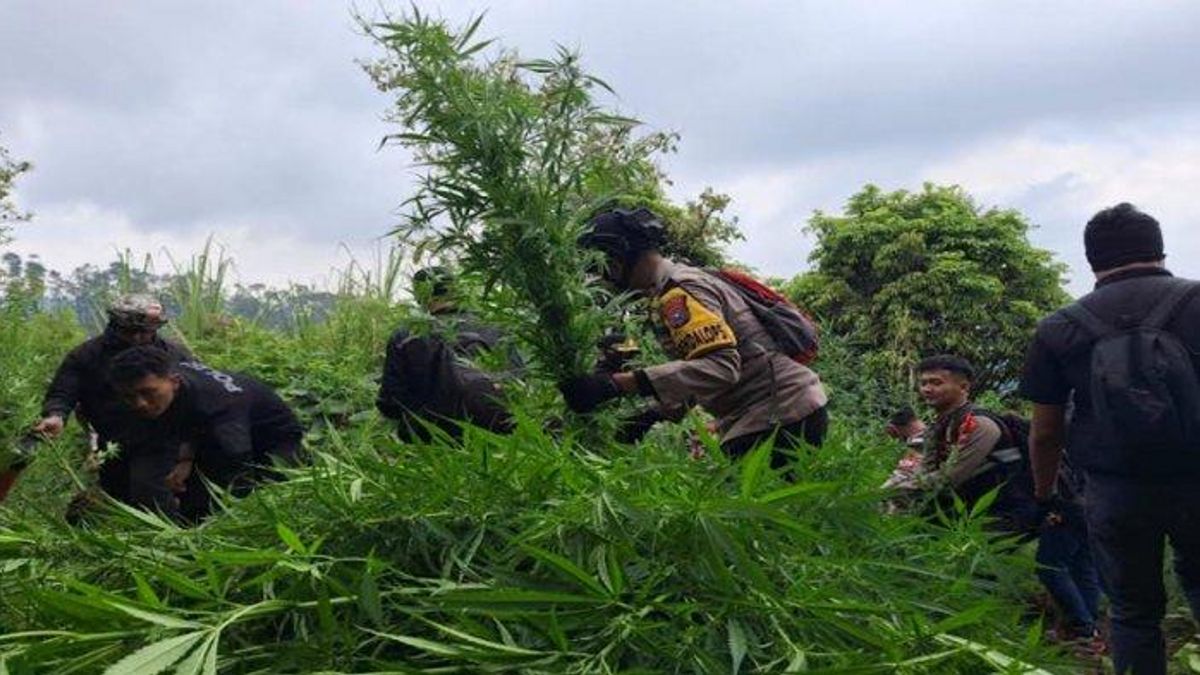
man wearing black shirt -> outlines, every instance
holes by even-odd
[[[1154,675],[1167,672],[1162,624],[1167,598],[1162,578],[1165,544],[1169,539],[1174,551],[1175,568],[1194,615],[1200,617],[1200,449],[1192,438],[1197,411],[1194,403],[1200,347],[1200,284],[1175,278],[1166,269],[1162,235],[1158,222],[1127,203],[1097,213],[1084,230],[1087,256],[1097,278],[1096,289],[1073,305],[1044,319],[1029,350],[1020,393],[1034,404],[1031,451],[1038,500],[1050,501],[1064,447],[1069,447],[1072,466],[1086,474],[1085,509],[1096,560],[1113,602],[1112,643],[1117,672]],[[1128,439],[1172,425],[1184,430],[1174,443],[1137,443]],[[1109,360],[1094,358],[1114,340],[1127,340],[1128,350],[1108,352]],[[1066,421],[1066,407],[1073,394],[1076,408],[1069,425]],[[1140,379],[1165,384],[1159,388],[1137,386]],[[1114,405],[1123,400],[1136,404]]]
[[[120,297],[107,308],[108,323],[104,332],[74,348],[61,363],[45,395],[41,419],[33,430],[50,437],[58,437],[73,412],[96,432],[101,449],[111,442],[120,448],[119,454],[100,465],[100,487],[113,498],[132,505],[154,508],[168,508],[174,499],[162,480],[173,464],[173,452],[152,442],[142,421],[129,417],[108,381],[108,368],[112,360],[123,351],[140,345],[153,345],[176,359],[193,358],[184,347],[161,338],[157,331],[168,322],[165,309],[156,299],[146,295],[132,294]]]
[[[206,516],[212,509],[211,498],[194,468],[218,486],[230,489],[235,495],[244,496],[261,480],[277,476],[268,468],[274,463],[294,464],[300,459],[303,430],[293,411],[268,387],[246,375],[222,373],[194,360],[176,364],[166,352],[153,347],[138,347],[122,353],[114,359],[109,373],[114,386],[133,412],[143,418],[156,421],[156,431],[180,449],[176,464],[166,481],[180,495],[180,513],[189,520]]]
[[[429,424],[454,437],[458,437],[465,422],[499,433],[509,433],[513,427],[513,419],[504,405],[498,374],[483,371],[474,363],[477,358],[501,345],[503,335],[499,329],[479,321],[459,306],[452,274],[445,268],[433,267],[420,270],[414,275],[413,295],[431,316],[430,324],[424,332],[410,326],[402,327],[393,334],[388,342],[376,408],[386,417],[397,422],[397,436],[405,442],[429,441]],[[520,369],[520,359],[510,351],[509,364],[512,373]]]

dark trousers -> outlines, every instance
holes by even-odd
[[[179,514],[185,522],[197,522],[212,514],[215,504],[214,499],[205,480],[239,498],[247,496],[254,488],[263,483],[282,479],[282,474],[273,469],[271,465],[296,466],[304,461],[303,450],[300,440],[280,443],[270,450],[260,455],[258,462],[234,461],[217,457],[206,457],[203,449],[198,452],[195,467],[186,484],[186,489],[179,497]]]
[[[827,408],[822,407],[800,421],[760,432],[749,434],[732,439],[722,444],[722,450],[732,459],[739,459],[774,435],[775,440],[771,457],[771,467],[778,470],[789,464],[792,458],[790,451],[801,447],[806,444],[818,448],[822,445],[828,429],[829,420]]]
[[[170,447],[157,448],[122,448],[118,455],[104,462],[99,470],[99,483],[102,490],[112,498],[132,506],[169,513],[175,510],[175,498],[164,482],[175,463],[177,450]]]
[[[1165,614],[1167,598],[1163,577],[1166,542],[1170,542],[1174,552],[1174,567],[1194,617],[1200,618],[1200,480],[1169,483],[1141,483],[1100,476],[1089,476],[1086,488],[1087,520],[1096,561],[1112,604],[1112,648],[1117,674],[1163,675],[1167,672],[1165,646],[1161,623]]]
[[[1092,555],[1086,525],[1080,522],[1069,522],[1059,525],[1046,527],[1039,536],[1036,558],[1039,578],[1062,612],[1073,635],[1079,637],[1089,636],[1094,633],[1099,615],[1101,588],[1098,571]]]

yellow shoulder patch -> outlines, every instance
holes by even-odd
[[[695,359],[718,349],[736,346],[737,342],[733,331],[720,314],[709,309],[681,287],[675,287],[670,289],[659,298],[658,305],[659,318],[666,329],[677,356],[684,359]]]

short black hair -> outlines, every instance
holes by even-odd
[[[928,357],[920,361],[917,368],[917,373],[924,373],[939,370],[947,371],[962,376],[969,382],[974,382],[976,375],[975,369],[969,361],[959,356],[945,354]]]
[[[153,375],[161,377],[165,377],[175,372],[176,361],[172,355],[162,348],[150,345],[129,348],[121,352],[111,361],[108,371],[109,379],[112,385],[119,388],[129,386],[147,376]]]
[[[899,427],[906,426],[919,419],[913,407],[906,405],[895,412],[889,419],[889,424]]]
[[[1101,272],[1136,263],[1157,262],[1165,258],[1163,235],[1159,224],[1156,219],[1129,203],[1123,202],[1095,214],[1086,225],[1084,235],[1086,256],[1094,272]]]

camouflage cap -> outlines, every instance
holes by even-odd
[[[139,329],[156,329],[167,323],[166,310],[160,302],[152,296],[145,294],[127,294],[119,297],[109,306],[107,312],[110,323],[122,328]]]

